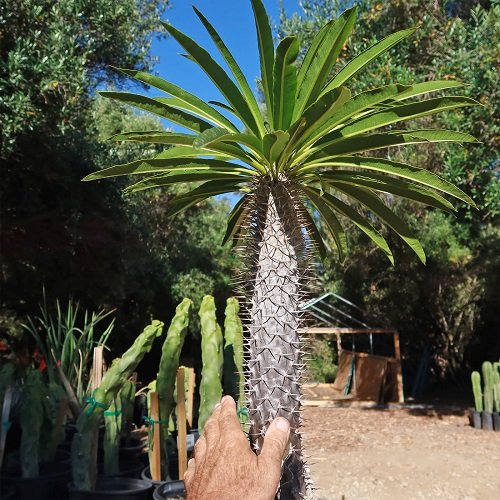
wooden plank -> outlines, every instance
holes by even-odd
[[[158,394],[157,392],[150,392],[150,416],[153,422],[150,431],[153,434],[152,439],[152,450],[150,450],[151,456],[151,478],[155,481],[161,481],[161,427],[159,411]]]
[[[90,380],[91,380],[91,388],[92,394],[95,389],[99,387],[102,381],[103,371],[103,346],[99,346],[93,348],[93,362]],[[96,425],[92,431],[91,442],[91,458],[89,472],[91,484],[95,486],[97,479],[97,473],[98,475],[97,466],[98,444],[98,426]]]
[[[300,329],[298,333],[307,334],[317,334],[332,335],[355,334],[393,334],[398,332],[394,329],[385,329],[379,328],[375,329],[361,328],[352,328],[318,327],[313,327],[309,328]]]
[[[194,368],[188,368],[188,388],[187,411],[187,421],[190,429],[192,428],[193,420],[193,409],[194,401],[195,379],[195,373]]]
[[[184,367],[180,366],[177,371],[177,413],[178,447],[178,461],[179,479],[182,480],[187,469],[187,442],[186,419],[185,390],[184,392]]]
[[[401,356],[400,345],[399,332],[395,330],[394,335],[394,341],[395,357],[397,361],[397,381],[398,403],[404,403],[404,393],[403,384],[402,369]]]

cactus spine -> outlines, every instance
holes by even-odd
[[[189,322],[189,311],[192,304],[191,300],[186,298],[176,307],[176,312],[169,327],[166,338],[162,347],[162,351],[157,378],[157,385],[156,389],[158,393],[159,401],[160,420],[167,422],[175,405],[174,398],[174,390],[180,355],[184,342]],[[164,432],[164,439],[166,439],[168,432],[168,428],[165,424],[163,428]]]
[[[162,334],[163,323],[155,319],[135,340],[132,346],[124,353],[122,357],[114,360],[108,371],[104,374],[101,384],[94,392],[91,399],[80,415],[77,421],[77,430],[72,442],[73,485],[78,489],[85,490],[94,490],[93,475],[95,468],[92,458],[92,435],[96,430],[104,411],[111,403],[127,380],[132,374],[143,357],[150,350],[155,339]]]
[[[309,477],[302,453],[300,431],[301,385],[303,366],[301,356],[303,343],[299,332],[303,294],[307,287],[309,263],[313,248],[304,230],[308,225],[304,217],[300,197],[291,181],[284,174],[278,179],[263,177],[256,180],[253,189],[254,196],[249,211],[242,245],[245,270],[241,277],[248,315],[248,355],[246,366],[248,380],[247,389],[250,419],[250,438],[257,454],[262,449],[263,439],[268,426],[276,416],[286,417],[291,427],[290,446],[284,462],[279,494],[280,498],[295,499],[304,497],[309,486]]]
[[[206,295],[203,299],[199,311],[201,331],[202,365],[202,374],[200,386],[200,407],[199,412],[198,427],[201,432],[213,409],[220,400],[222,395],[221,374],[223,361],[222,334],[220,327],[217,323],[216,316],[216,310],[213,296]]]
[[[489,413],[493,412],[493,404],[494,400],[493,393],[493,367],[491,362],[486,361],[482,363],[483,385],[483,390],[484,410]]]

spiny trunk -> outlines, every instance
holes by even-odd
[[[301,352],[301,340],[298,331],[301,316],[300,307],[305,287],[309,253],[309,242],[300,213],[301,204],[291,184],[286,178],[276,180],[262,178],[257,181],[254,204],[250,211],[244,250],[247,260],[247,273],[244,277],[248,301],[247,384],[250,419],[250,436],[255,452],[260,452],[267,427],[275,417],[282,416],[288,419],[291,425],[290,447],[285,460],[278,498],[289,500],[305,497],[308,479],[303,458],[300,433],[301,379],[302,375]]]

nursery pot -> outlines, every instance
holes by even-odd
[[[179,498],[185,498],[186,493],[184,483],[183,481],[172,481],[168,482],[165,482],[157,487],[154,492],[153,497],[154,500],[161,500]]]
[[[493,414],[493,422],[494,430],[498,432],[500,432],[500,412],[496,412],[494,413]]]
[[[493,414],[490,412],[483,411],[481,413],[482,429],[492,431],[493,429]]]
[[[148,466],[141,471],[141,479],[151,484],[152,487],[156,488],[164,483],[166,481],[158,481],[154,480],[151,478],[150,467]]]
[[[80,490],[74,488],[70,486],[69,489],[70,492],[69,497],[70,500],[148,500],[150,495],[151,485],[144,481],[138,479],[115,477],[106,477],[102,476],[97,479],[96,489],[92,491]]]
[[[119,463],[119,472],[111,475],[109,477],[126,477],[139,479],[144,466],[142,462],[137,458],[133,459],[122,459],[120,456]],[[103,468],[103,464],[102,462],[98,464],[99,474],[104,477],[108,477],[104,475]]]
[[[120,441],[120,456],[128,459],[137,457],[142,454],[146,455],[148,454],[142,453],[146,446],[146,442],[140,439],[132,437],[122,438]]]
[[[58,500],[67,499],[67,490],[66,485],[71,476],[70,463],[59,463],[55,462],[50,464],[40,464],[40,473],[38,478],[25,478],[21,477],[21,467],[13,467],[4,472],[3,480],[14,487],[16,492],[16,498],[19,500],[32,500],[35,498],[38,500]],[[36,493],[36,497],[34,497],[34,493]]]
[[[476,429],[481,429],[481,413],[477,411],[474,409],[470,409],[469,412],[469,421],[471,426]]]

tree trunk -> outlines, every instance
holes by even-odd
[[[288,419],[291,425],[290,448],[284,462],[283,473],[277,498],[288,499],[304,498],[308,480],[303,459],[300,434],[301,378],[302,374],[301,353],[301,339],[298,331],[301,315],[300,306],[307,281],[306,276],[308,267],[309,241],[303,220],[300,215],[302,206],[290,183],[285,179],[276,180],[260,178],[256,187],[254,205],[251,211],[244,254],[247,259],[247,273],[244,278],[247,291],[249,319],[248,323],[249,337],[247,341],[247,384],[250,419],[250,437],[255,450],[258,454],[262,447],[263,437],[270,422],[279,415]]]

